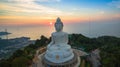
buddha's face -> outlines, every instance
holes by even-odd
[[[63,24],[61,23],[55,23],[55,28],[57,32],[63,31],[62,30],[63,28]]]

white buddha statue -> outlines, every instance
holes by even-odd
[[[60,18],[57,18],[55,25],[56,32],[53,32],[51,37],[52,39],[50,43],[51,44],[48,44],[46,53],[45,54],[45,58],[49,61],[55,63],[61,63],[71,60],[74,56],[74,54],[72,50],[70,45],[66,44],[68,43],[68,34],[62,31],[63,29],[63,23],[62,23]]]

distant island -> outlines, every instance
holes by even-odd
[[[0,32],[0,36],[11,34],[12,33],[6,32]]]

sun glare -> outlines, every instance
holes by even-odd
[[[51,22],[48,24],[52,25],[54,23]]]

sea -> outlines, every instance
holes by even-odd
[[[64,23],[63,31],[68,33],[69,34],[75,33],[78,34],[82,34],[88,37],[92,38],[102,36],[113,36],[120,37],[120,22],[116,21],[118,22],[88,22],[82,23],[84,22],[77,23],[79,22],[68,23]],[[32,40],[40,39],[40,36],[43,35],[49,38],[50,37],[52,32],[55,32],[54,24],[49,24],[43,25],[39,24],[35,25],[36,24],[31,25],[27,24],[29,25],[6,25],[2,24],[1,26],[0,24],[0,31],[5,31],[3,30],[7,29],[7,32],[13,33],[6,36],[0,36],[0,38],[5,39],[8,37],[8,39],[15,38],[24,37],[22,36],[26,37],[30,37],[31,41]]]

